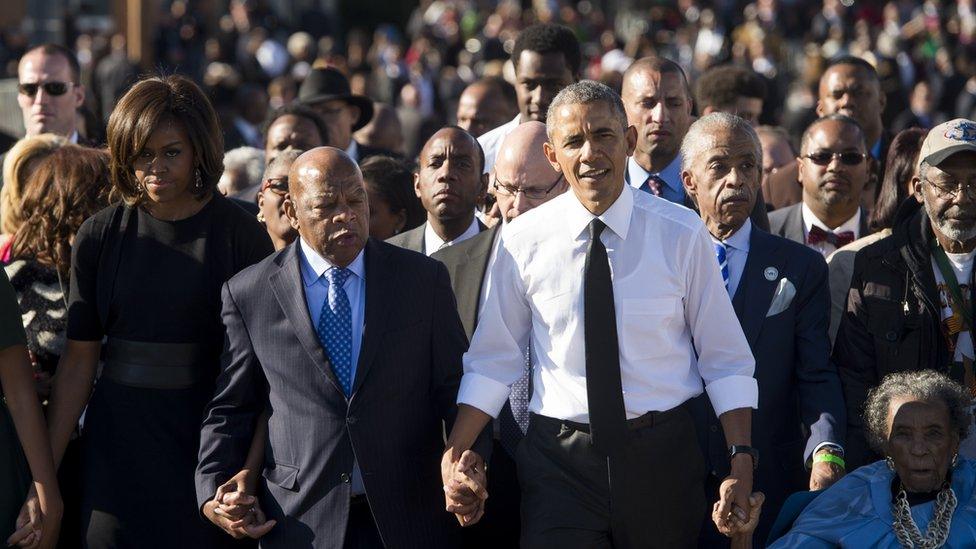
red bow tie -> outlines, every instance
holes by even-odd
[[[831,244],[836,248],[840,248],[854,241],[856,237],[852,231],[845,231],[838,233],[830,232],[826,231],[815,225],[811,227],[807,237],[807,244],[817,244],[823,242],[827,242]]]

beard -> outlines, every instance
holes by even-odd
[[[956,220],[950,219],[945,215],[951,208],[944,210],[941,213],[936,211],[934,206],[930,203],[928,198],[923,193],[923,204],[928,215],[935,228],[946,237],[955,242],[966,242],[976,238],[976,220],[972,220],[961,222]]]

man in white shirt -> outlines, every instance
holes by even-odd
[[[871,164],[868,160],[863,129],[855,120],[845,115],[835,114],[814,121],[803,134],[798,162],[798,174],[803,191],[801,203],[777,210],[769,214],[771,232],[806,245],[827,257],[835,250],[869,233],[867,225],[867,214],[860,206],[861,191],[871,178]]]
[[[516,78],[515,87],[519,113],[514,119],[478,137],[486,158],[484,172],[489,173],[494,165],[497,152],[506,136],[520,124],[532,120],[545,122],[549,104],[560,90],[579,79],[581,63],[581,53],[579,44],[572,30],[562,25],[543,23],[529,26],[520,32],[515,42],[511,56]]]
[[[486,228],[475,216],[475,207],[483,201],[487,185],[487,174],[481,173],[485,157],[476,139],[457,126],[448,126],[438,131],[427,141],[419,156],[419,165],[414,176],[414,190],[427,212],[427,222],[413,229],[389,238],[389,243],[428,255],[448,246],[461,242],[477,235]]]
[[[506,224],[492,271],[492,287],[468,352],[458,401],[461,406],[441,465],[446,486],[458,481],[458,463],[487,422],[501,410],[524,367],[521,341],[530,341],[533,369],[532,419],[516,456],[522,488],[522,547],[675,547],[695,544],[705,511],[702,458],[686,401],[702,393],[702,380],[730,443],[731,476],[723,482],[719,514],[727,531],[738,531],[747,517],[756,454],[750,445],[751,410],[758,404],[754,362],[723,285],[707,232],[695,214],[625,185],[626,160],[637,142],[618,95],[600,83],[584,81],[566,87],[549,106],[546,157],[566,178],[572,190]],[[476,464],[467,475],[477,479],[481,471]],[[447,504],[455,506],[448,490]]]

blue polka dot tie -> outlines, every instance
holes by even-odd
[[[343,287],[344,283],[352,273],[347,269],[332,267],[324,273],[329,283],[327,300],[323,304],[317,329],[319,338],[329,357],[333,370],[347,397],[351,394],[352,378],[352,331],[351,308],[348,297]]]

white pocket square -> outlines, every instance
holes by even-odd
[[[790,305],[796,293],[795,286],[785,277],[780,279],[776,289],[771,304],[765,317],[770,317],[778,314],[786,310]]]

